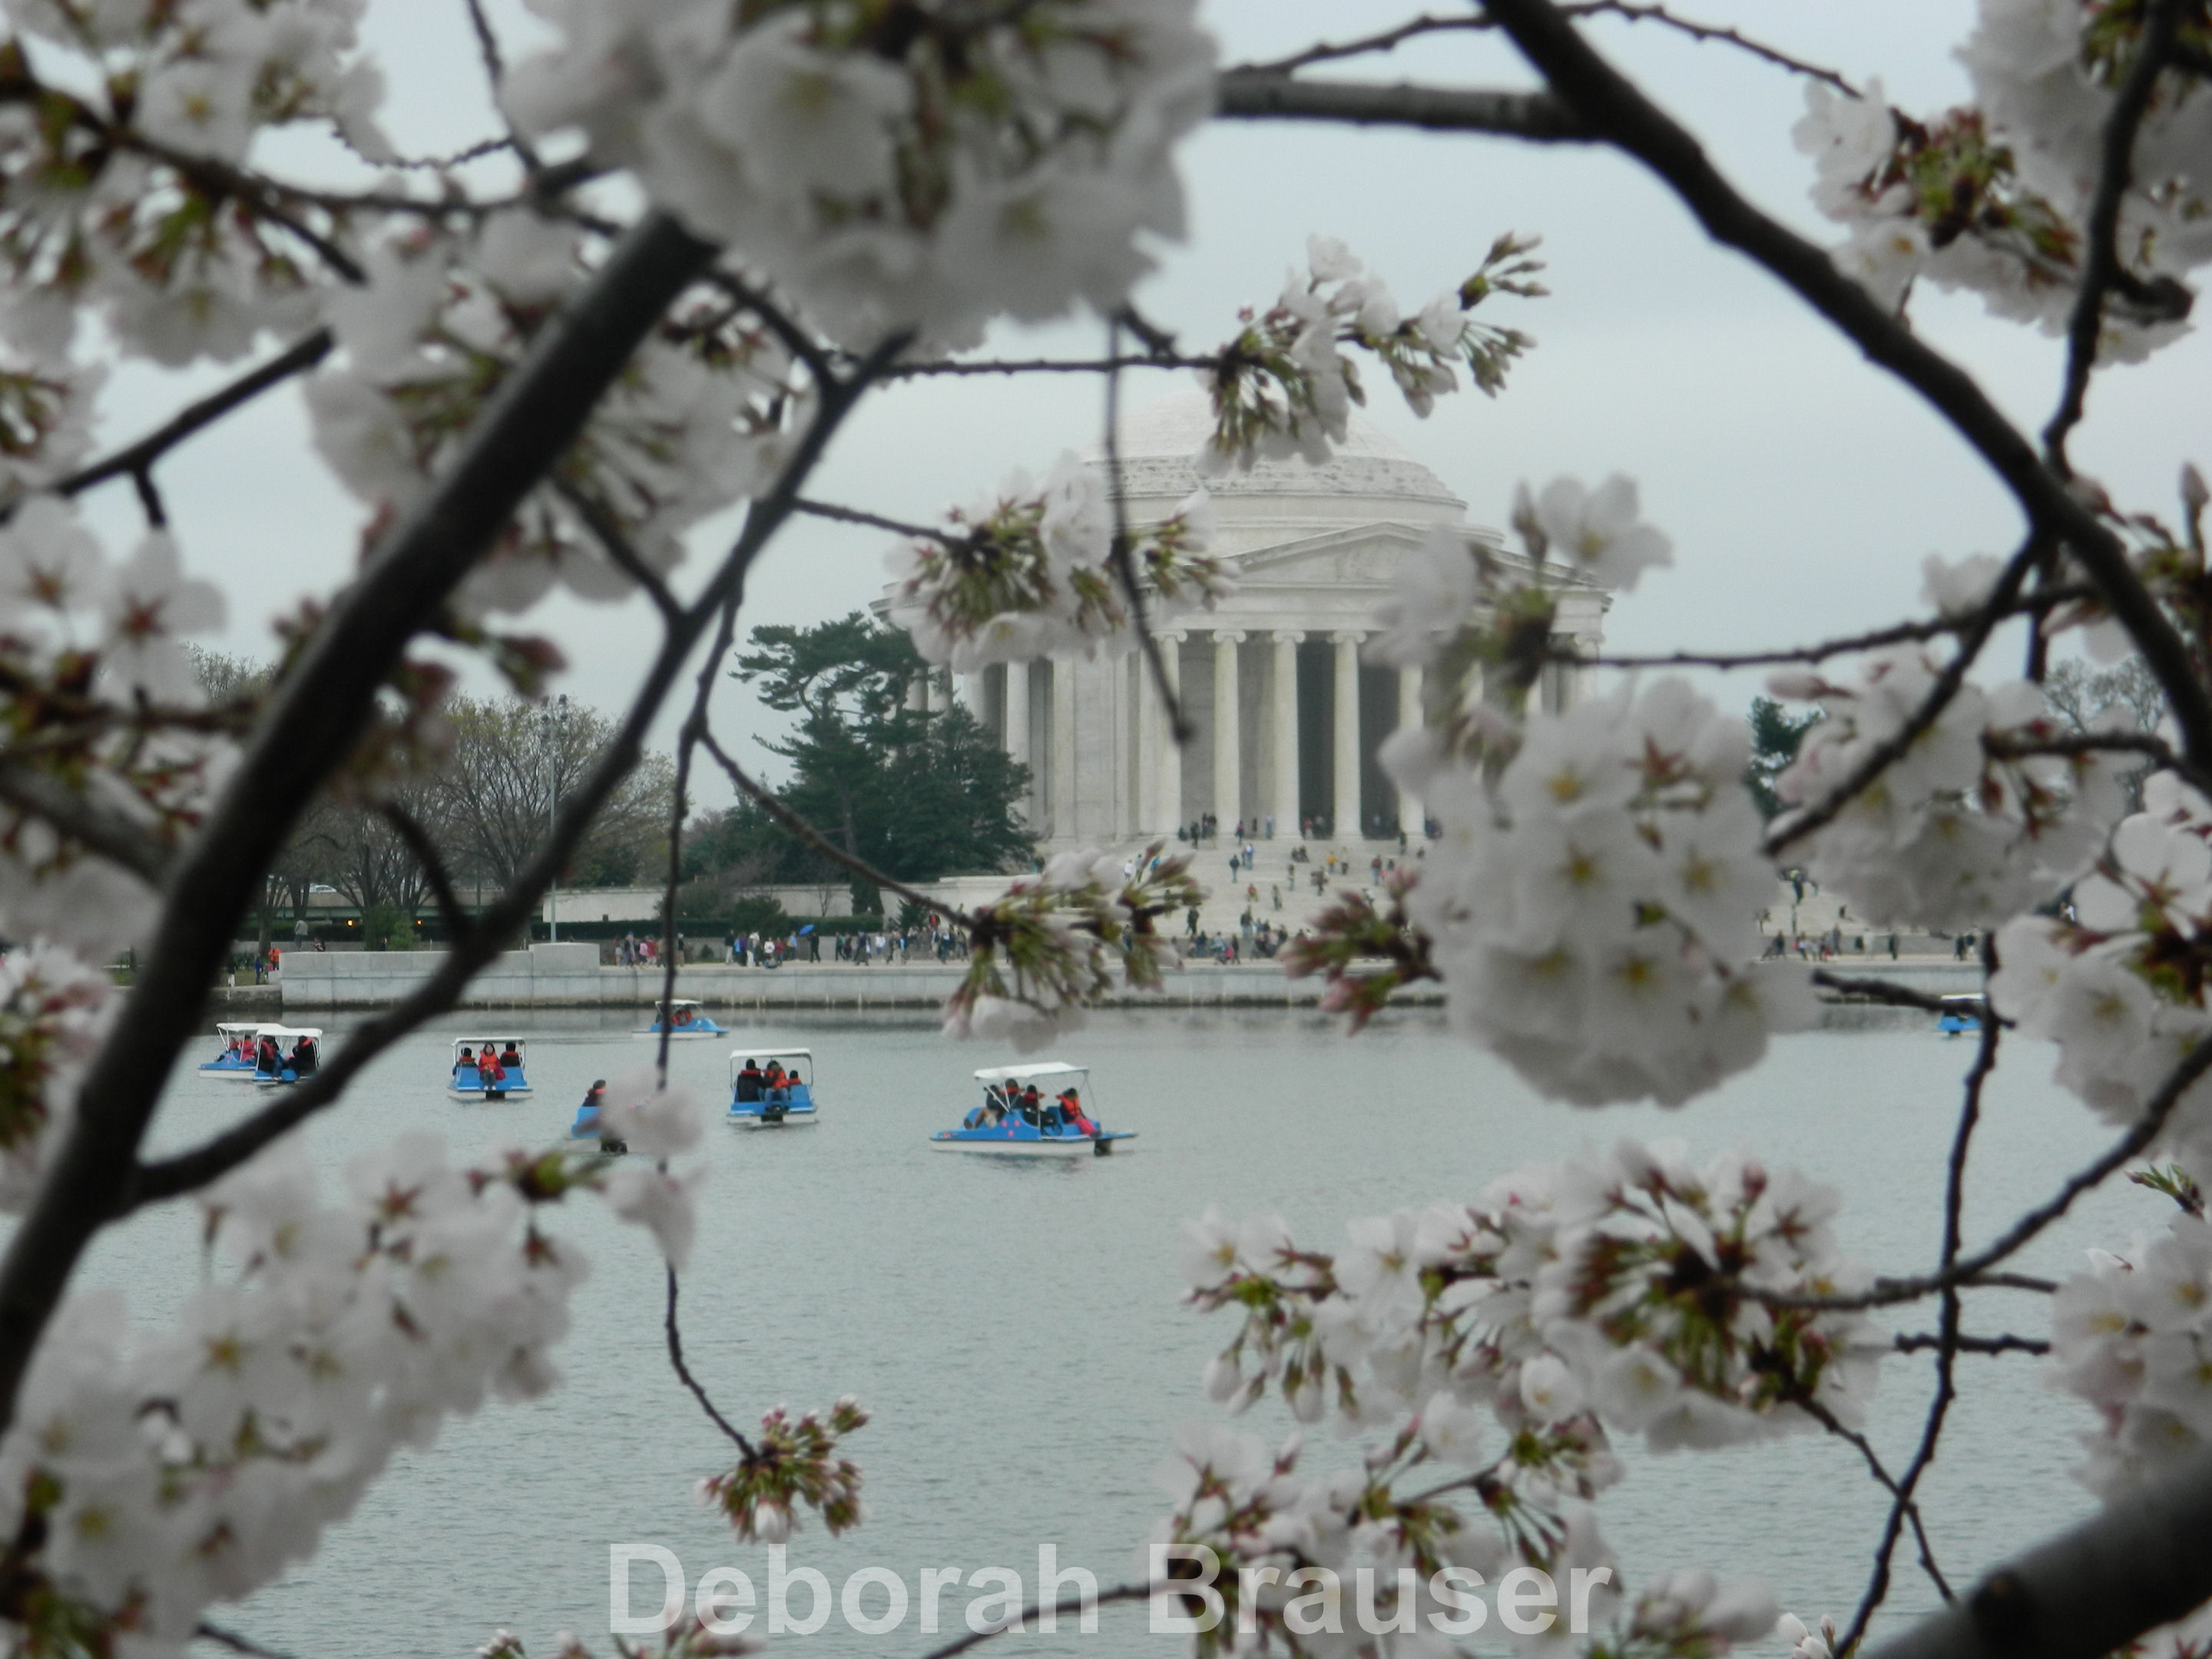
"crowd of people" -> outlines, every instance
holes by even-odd
[[[1033,1080],[1023,1086],[1009,1083],[987,1085],[984,1101],[964,1118],[962,1127],[971,1130],[1004,1127],[1010,1117],[1048,1134],[1070,1129],[1080,1135],[1095,1138],[1100,1132],[1098,1125],[1084,1112],[1079,1091],[1073,1085],[1060,1092],[1048,1106],[1036,1084]]]

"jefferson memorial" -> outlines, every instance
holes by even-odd
[[[1419,833],[1424,814],[1381,770],[1376,750],[1395,728],[1419,720],[1419,672],[1366,664],[1360,654],[1401,560],[1419,550],[1431,526],[1450,526],[1497,545],[1497,533],[1466,525],[1466,503],[1357,411],[1345,442],[1319,467],[1294,456],[1206,480],[1216,521],[1209,551],[1224,559],[1237,590],[1215,609],[1183,613],[1155,632],[1194,738],[1178,749],[1144,654],[997,665],[958,678],[952,692],[1031,774],[1027,822],[1053,848],[1163,837],[1211,812],[1221,834],[1297,838],[1304,823],[1337,842]],[[1212,432],[1210,400],[1194,388],[1132,411],[1121,422],[1121,463],[1129,522],[1158,522],[1200,483],[1193,459]],[[1559,644],[1587,656],[1600,647],[1607,597],[1597,588],[1565,582],[1556,623]],[[1555,669],[1542,685],[1544,705],[1556,712],[1576,700],[1581,671]]]

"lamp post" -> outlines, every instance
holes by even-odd
[[[549,844],[557,826],[559,769],[569,702],[566,694],[559,694],[541,716],[542,730],[547,748],[549,781]],[[548,890],[549,942],[558,942],[557,900],[557,865]]]

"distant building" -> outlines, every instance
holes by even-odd
[[[1319,821],[1335,841],[1419,832],[1423,813],[1381,771],[1376,751],[1395,728],[1419,717],[1419,672],[1370,665],[1359,657],[1401,560],[1420,548],[1432,526],[1466,526],[1466,504],[1373,424],[1355,412],[1346,442],[1320,467],[1293,458],[1206,480],[1217,520],[1212,550],[1229,558],[1239,590],[1216,609],[1179,616],[1156,632],[1196,739],[1177,750],[1143,655],[998,665],[958,678],[955,694],[1032,774],[1027,817],[1041,839],[1057,847],[1164,836],[1211,812],[1225,835],[1241,822],[1256,840],[1271,817],[1277,838],[1297,836],[1302,821]],[[1200,483],[1193,459],[1212,432],[1209,399],[1196,389],[1167,397],[1125,416],[1119,448],[1129,520],[1139,525],[1165,518]],[[1557,621],[1560,641],[1589,655],[1601,646],[1606,595],[1580,582],[1566,584]],[[1576,699],[1580,672],[1559,669],[1543,685],[1544,706],[1558,710]],[[1468,534],[1498,544],[1496,533],[1468,526]]]

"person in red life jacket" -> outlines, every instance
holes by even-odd
[[[278,1046],[273,1037],[264,1035],[259,1040],[256,1053],[256,1072],[272,1076],[279,1074],[283,1067]]]
[[[522,1058],[518,1048],[513,1041],[508,1041],[499,1056],[499,1063],[502,1070],[519,1069],[522,1066]]]
[[[465,1045],[460,1049],[459,1057],[454,1063],[453,1070],[456,1078],[465,1069],[473,1070],[476,1066],[476,1060],[472,1050]]]
[[[1081,1134],[1094,1138],[1098,1134],[1098,1126],[1084,1114],[1078,1091],[1072,1086],[1057,1098],[1065,1120]]]

